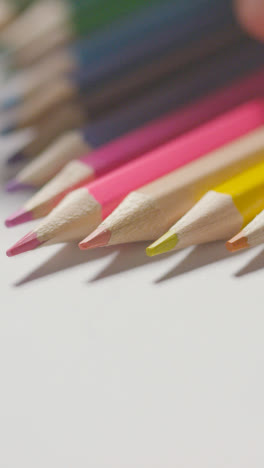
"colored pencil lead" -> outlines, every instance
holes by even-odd
[[[8,227],[12,227],[23,223],[28,222],[33,220],[32,214],[30,211],[26,211],[23,209],[21,209],[15,213],[11,216],[6,219],[5,224]]]
[[[264,242],[264,209],[248,224],[234,237],[228,241],[226,245],[227,249],[233,252],[239,250],[243,249],[256,247]]]
[[[16,191],[32,189],[35,188],[31,185],[22,183],[15,179],[12,179],[6,184],[5,189],[8,192],[16,192]]]
[[[83,241],[79,243],[79,246],[81,250],[93,249],[95,248],[107,246],[108,243],[111,237],[111,232],[108,230],[100,227],[97,229]]]
[[[10,257],[18,255],[34,249],[40,246],[41,244],[37,238],[37,237],[36,233],[32,231],[25,236],[6,252],[7,256]]]
[[[250,247],[250,245],[248,243],[247,237],[242,234],[244,233],[240,233],[234,237],[226,243],[226,247],[231,253],[235,252],[239,250],[245,249]]]
[[[169,230],[167,233],[162,236],[159,240],[159,241],[154,242],[151,246],[147,247],[146,252],[149,257],[150,257],[165,253],[175,248],[178,242],[177,234],[173,233],[169,233],[171,232]]]

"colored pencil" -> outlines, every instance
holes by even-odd
[[[190,104],[145,125],[143,129],[135,130],[130,134],[130,138],[136,138],[148,129],[146,143],[150,149],[163,142],[179,135],[231,108],[254,97],[261,95],[264,91],[264,68],[259,71],[233,83],[229,86],[202,98],[196,100]],[[29,164],[11,181],[7,185],[7,191],[16,191],[25,188],[34,188],[42,186],[55,176],[66,164],[75,159],[82,165],[86,162],[82,159],[77,160],[86,153],[96,149],[96,142],[91,143],[79,129],[68,133],[60,138]],[[129,137],[124,136],[123,141],[129,141]],[[98,140],[98,148],[103,147]],[[124,154],[127,150],[128,149],[124,149]]]
[[[214,6],[212,12],[208,7],[193,9],[193,15],[186,21],[184,21],[186,15],[176,15],[174,21],[166,21],[161,25],[157,31],[152,32],[142,40],[141,38],[136,35],[133,42],[126,45],[118,52],[114,49],[104,58],[73,73],[71,77],[64,76],[60,76],[55,79],[53,83],[48,83],[46,87],[41,89],[41,94],[28,99],[19,106],[17,110],[17,115],[11,125],[14,129],[19,128],[23,128],[34,123],[35,119],[49,112],[55,107],[63,102],[83,96],[84,93],[89,93],[100,86],[104,87],[107,82],[127,72],[129,73],[135,67],[155,59],[156,55],[161,55],[170,48],[177,46],[180,51],[186,43],[188,47],[190,40],[194,43],[202,36],[204,37],[209,36],[215,31],[217,25],[221,24],[222,30],[234,23],[229,11],[228,15],[221,2]]]
[[[0,30],[2,33],[2,30],[8,26],[22,11],[32,3],[32,0],[19,0],[21,1],[13,0],[1,0],[0,3]]]
[[[67,42],[73,38],[91,34],[97,30],[102,29],[113,22],[134,12],[146,6],[146,3],[142,0],[117,0],[110,2],[107,0],[40,0],[37,1],[6,30],[2,34],[2,42],[8,50],[12,52],[11,59],[15,59],[17,63],[24,66],[30,64],[39,57],[53,49],[59,45]],[[160,0],[152,0],[153,3]]]
[[[143,63],[131,70],[128,70],[105,83],[89,89],[84,95],[72,96],[69,86],[60,78],[56,84],[52,83],[47,92],[40,87],[39,91],[33,93],[31,97],[18,107],[13,110],[8,127],[2,131],[8,133],[16,128],[16,112],[21,114],[19,127],[22,128],[28,125],[32,125],[39,118],[49,113],[59,104],[73,99],[82,100],[83,104],[87,109],[87,113],[99,115],[116,107],[126,104],[126,102],[135,98],[149,88],[149,89],[172,76],[177,77],[176,73],[181,70],[186,65],[192,65],[198,63],[199,60],[204,60],[213,52],[217,53],[217,48],[229,45],[239,39],[238,32],[231,28],[223,31],[215,31],[210,37],[210,41],[206,38],[202,38],[190,44],[180,52],[176,49],[170,49],[149,62]],[[56,67],[61,67],[57,61]]]
[[[117,102],[125,99],[144,87],[147,88],[150,84],[158,81],[180,69],[206,58],[209,54],[216,53],[219,49],[223,49],[228,45],[234,45],[241,37],[241,31],[231,25],[224,28],[215,28],[210,35],[210,38],[202,36],[194,41],[189,39],[189,43],[180,50],[176,47],[170,48],[146,63],[141,63],[132,70],[128,70],[115,78],[110,80],[103,86],[96,87],[91,94],[91,105],[106,108],[105,100],[108,108]],[[65,68],[68,68],[69,73],[75,69],[76,65],[73,59],[70,63],[69,56],[65,53],[55,53],[23,73],[21,73],[8,83],[3,89],[2,100],[0,94],[0,106],[3,110],[7,110],[22,102],[21,95],[19,98],[19,89],[24,92],[26,100],[33,97],[37,92],[41,92],[43,85],[47,85],[50,81],[54,86],[54,78],[65,75]]]
[[[12,4],[9,3],[8,0],[1,0],[0,5],[0,31],[1,31],[14,19],[16,15],[16,11]]]
[[[235,252],[242,249],[252,248],[258,246],[264,242],[264,211],[263,211],[255,217],[246,227],[235,236],[226,243],[227,249],[231,252]]]
[[[33,153],[31,154],[37,154],[41,152],[57,138],[61,135],[75,127],[80,126],[84,119],[81,108],[75,103],[68,103],[68,104],[61,106],[47,118],[47,117],[40,120],[34,128],[32,138],[27,144],[27,149]],[[24,162],[19,157],[19,152],[16,155],[16,161],[19,162],[19,161]]]
[[[12,22],[16,16],[17,12],[15,6],[10,1],[6,0],[1,0],[0,3],[0,29],[1,33],[2,31],[8,24]]]
[[[147,253],[151,256],[167,252],[174,249],[181,249],[190,246],[225,239],[233,235],[256,216],[264,207],[264,161],[228,180],[222,184],[211,190],[199,200],[197,204],[187,213],[159,239],[155,242],[147,249]]]
[[[130,44],[138,43],[139,44],[147,37],[156,33],[162,25],[168,25],[175,21],[175,15],[179,15],[180,7],[178,2],[173,3],[171,0],[168,0],[162,4],[162,9],[159,3],[152,5],[147,3],[146,7],[125,19],[106,28],[106,30],[97,32],[90,37],[77,41],[72,45],[60,51],[53,53],[52,57],[45,57],[41,62],[34,66],[30,72],[26,71],[26,75],[22,81],[21,90],[17,89],[17,93],[4,101],[4,107],[17,104],[21,98],[29,95],[45,83],[54,80],[54,78],[63,73],[68,73],[82,69],[87,65],[90,67],[95,63],[97,63],[109,55],[113,56]],[[187,3],[185,10],[191,9],[191,4]]]
[[[150,240],[155,239],[160,236],[175,222],[188,211],[203,194],[216,185],[250,167],[264,160],[264,125],[262,127],[211,153],[141,188],[130,193],[121,203],[116,210],[112,212],[95,231],[80,243],[80,248],[84,250],[110,245]],[[147,254],[153,254],[151,247]],[[67,205],[67,196],[64,201]],[[88,231],[91,231],[89,226]]]
[[[254,101],[238,108],[218,118],[139,158],[85,186],[67,195],[63,201],[55,208],[41,225],[23,239],[8,252],[9,256],[31,249],[32,245],[36,246],[48,241],[79,240],[86,235],[91,227],[90,233],[95,227],[95,219],[98,224],[112,212],[126,195],[144,185],[199,158],[205,154],[245,134],[259,126],[264,120],[264,101]],[[26,211],[19,214],[25,221],[33,216]],[[11,219],[6,224],[13,223]]]
[[[173,75],[147,91],[143,96],[139,96],[121,107],[108,113],[104,119],[102,109],[99,104],[99,114],[92,96],[80,102],[80,111],[86,116],[86,120],[99,119],[91,128],[90,124],[82,131],[83,137],[93,148],[100,146],[108,141],[159,117],[164,114],[181,106],[202,95],[206,94],[220,86],[224,86],[237,77],[247,75],[264,63],[264,46],[253,41],[243,42],[227,51],[222,51],[218,54],[205,60],[198,66],[192,67],[184,73]],[[23,149],[9,158],[10,162],[27,158],[37,155],[26,145]]]

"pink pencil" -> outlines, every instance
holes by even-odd
[[[48,214],[61,200],[67,193],[87,183],[91,180],[106,173],[136,157],[150,151],[190,129],[207,121],[248,99],[264,92],[264,68],[258,72],[240,80],[229,86],[174,112],[169,114],[119,138],[70,163],[50,182],[46,185],[24,205],[24,207],[9,217],[5,223],[9,227],[39,218]],[[29,167],[25,169],[17,179],[16,184],[32,185],[37,173],[43,175],[47,162],[43,156],[33,162]],[[72,158],[80,156],[84,146],[75,135],[76,149],[70,144]],[[59,145],[59,151],[65,150],[64,146],[70,145],[67,136],[64,145]]]
[[[223,145],[246,134],[264,124],[264,100],[260,99],[243,105],[149,153],[133,161],[87,185],[69,194],[50,214],[43,223],[9,250],[7,254],[11,256],[33,249],[46,242],[58,242],[81,239],[96,228],[101,222],[106,217],[113,211],[127,194],[136,189],[197,159]]]

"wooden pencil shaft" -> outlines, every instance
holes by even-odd
[[[16,15],[18,12],[14,5],[12,5],[6,0],[1,0],[0,5],[0,32],[4,30],[14,19]]]
[[[39,157],[36,158],[29,164],[18,174],[17,179],[21,183],[28,186],[37,187],[43,186],[45,184],[50,180],[58,173],[59,173],[68,162],[72,161],[74,155],[79,155],[86,154],[93,149],[82,137],[80,130],[71,130],[67,133],[64,133],[42,152]]]
[[[58,0],[38,0],[32,4],[31,8],[27,9],[25,13],[20,16],[18,20],[2,33],[1,37],[4,44],[5,44],[14,51],[22,50],[23,48],[28,46],[32,41],[37,40],[40,35],[47,33],[47,34],[54,28],[59,27],[60,20],[67,21],[67,12],[63,3]]]
[[[79,126],[84,122],[85,118],[80,107],[74,103],[69,103],[60,107],[50,116],[44,118],[38,122],[34,129],[36,137],[31,142],[27,144],[27,155],[30,157],[34,157],[46,148],[53,140],[66,131]]]
[[[263,204],[264,192],[264,163],[262,162],[249,169],[228,180],[224,183],[214,189],[217,193],[221,193],[230,195],[234,204],[243,218],[243,225],[248,224],[257,213],[264,208]]]
[[[263,211],[255,217],[243,230],[240,234],[245,238],[247,245],[244,247],[255,247],[261,244],[263,244],[264,240],[264,211]]]
[[[101,225],[112,232],[110,244],[147,240],[154,240],[158,238],[187,212],[209,190],[229,177],[239,174],[241,170],[245,170],[264,160],[264,126],[248,135],[193,162],[131,193],[112,214]]]

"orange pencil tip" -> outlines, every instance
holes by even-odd
[[[109,230],[101,228],[96,229],[94,232],[81,242],[79,244],[79,248],[82,250],[92,249],[95,248],[107,246],[109,242],[111,237],[111,233]]]
[[[241,233],[240,233],[227,242],[226,243],[226,248],[231,252],[236,252],[236,251],[244,249],[249,248],[249,245],[246,237]]]

